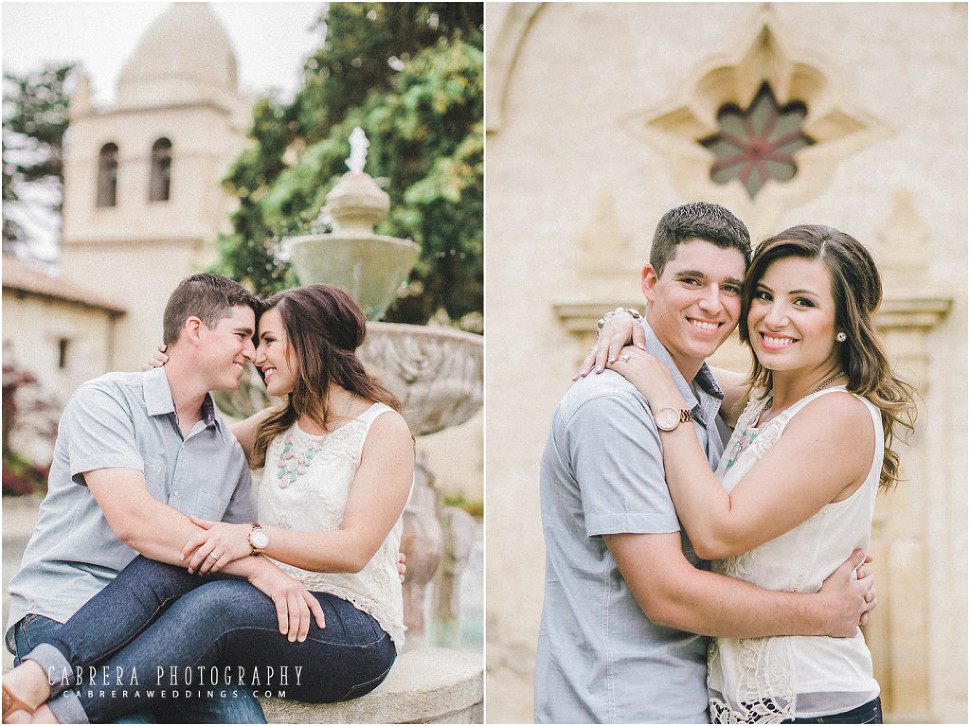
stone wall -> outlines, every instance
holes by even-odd
[[[52,393],[63,406],[78,385],[103,373],[110,357],[113,341],[111,316],[102,310],[28,294],[18,294],[4,288],[2,302],[5,351],[9,350],[15,363],[34,375],[42,387]],[[62,339],[69,340],[62,367],[58,342]]]
[[[43,410],[28,415],[23,425],[10,434],[10,448],[41,466],[47,466],[52,459],[54,439],[52,433],[62,408],[78,385],[103,373],[107,368],[115,340],[113,316],[105,310],[4,288],[2,304],[3,314],[3,352],[5,365],[9,363],[33,376],[38,385],[22,393],[21,406],[29,400],[35,403],[44,402]]]

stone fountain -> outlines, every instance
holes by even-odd
[[[293,269],[301,284],[328,283],[347,291],[362,306],[369,320],[367,339],[358,354],[368,369],[402,401],[402,412],[415,436],[430,434],[466,422],[483,403],[483,337],[447,328],[378,322],[397,295],[419,255],[420,248],[412,241],[373,234],[375,225],[389,212],[389,197],[364,170],[368,141],[359,126],[350,136],[351,154],[347,162],[348,170],[328,194],[319,220],[332,222],[332,232],[309,234],[288,239]],[[475,530],[471,516],[459,509],[444,507],[440,493],[435,490],[433,475],[419,457],[411,499],[406,509],[402,548],[407,556],[408,570],[404,590],[408,648],[425,643],[427,619],[432,610],[442,632],[457,636],[457,586],[468,557]],[[433,608],[428,600],[429,584],[437,572],[438,606]]]
[[[421,249],[411,241],[373,234],[374,227],[389,212],[389,197],[364,170],[368,142],[361,128],[357,126],[351,135],[351,156],[346,162],[349,170],[326,197],[326,203],[318,222],[332,221],[332,232],[290,238],[291,263],[301,283],[327,282],[349,293],[362,307],[369,320],[379,320],[397,296],[400,285],[406,279],[419,255]]]

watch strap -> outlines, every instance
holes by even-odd
[[[668,432],[675,430],[680,423],[686,423],[694,421],[692,409],[679,409],[669,406],[665,406],[659,410],[657,414],[654,418],[659,431]]]

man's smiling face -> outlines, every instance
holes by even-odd
[[[733,332],[739,320],[741,302],[740,291],[745,268],[745,259],[741,252],[733,248],[723,248],[701,239],[692,239],[678,245],[674,256],[667,262],[659,278],[651,265],[645,266],[642,276],[642,290],[650,305],[647,314],[647,320],[660,341],[671,355],[679,370],[690,380],[700,366]]]
[[[208,390],[233,390],[237,388],[246,363],[254,359],[255,349],[252,338],[255,326],[255,316],[253,310],[246,306],[235,306],[228,317],[220,319],[214,327],[209,329],[203,322],[200,328],[200,366],[204,367],[210,381]]]

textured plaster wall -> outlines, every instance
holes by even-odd
[[[162,340],[162,315],[169,296],[181,279],[204,269],[197,264],[196,243],[182,244],[168,241],[156,242],[134,242],[102,243],[93,249],[87,246],[62,246],[61,265],[65,276],[91,289],[100,291],[125,307],[128,312],[118,323],[113,357],[107,362],[106,370],[137,371],[153,354]]]

